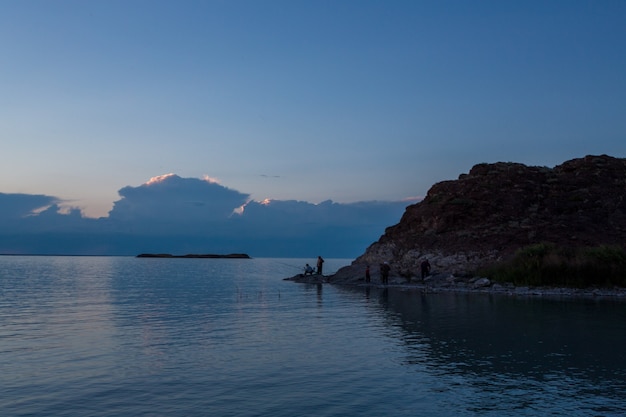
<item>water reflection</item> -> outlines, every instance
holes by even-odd
[[[626,353],[623,348],[626,344],[626,303],[617,301],[526,298],[516,298],[498,295],[458,294],[429,294],[391,289],[361,288],[346,290],[362,292],[369,306],[384,316],[387,325],[400,329],[400,342],[405,352],[405,363],[409,366],[427,367],[433,375],[460,376],[464,383],[474,385],[484,393],[490,389],[514,391],[519,390],[528,398],[529,391],[535,391],[537,395],[544,395],[546,386],[560,387],[561,395],[568,393],[575,396],[600,396],[620,401],[626,393]]]

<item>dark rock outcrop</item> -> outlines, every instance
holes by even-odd
[[[409,279],[419,275],[419,264],[424,259],[429,259],[435,273],[444,273],[459,276],[470,275],[477,269],[513,255],[520,248],[534,243],[549,242],[562,246],[624,245],[626,241],[626,159],[600,155],[570,160],[553,168],[529,166],[517,163],[483,163],[474,166],[468,174],[461,174],[457,180],[440,182],[432,186],[424,200],[407,208],[399,223],[386,229],[385,233],[349,266],[338,271],[331,281],[348,282],[362,279],[366,264],[371,265],[375,275],[380,262],[387,261],[392,265],[392,274]]]

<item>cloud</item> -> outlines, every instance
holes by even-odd
[[[249,194],[244,194],[221,185],[206,176],[203,180],[192,178],[182,178],[173,174],[167,174],[153,178],[138,187],[127,186],[117,191],[122,198],[115,202],[113,208],[109,213],[109,219],[114,222],[130,224],[136,230],[148,229],[152,231],[159,230],[177,230],[172,227],[176,225],[190,231],[202,229],[208,224],[226,222],[236,208],[246,203],[249,198]]]
[[[318,204],[301,201],[293,201],[270,200],[261,202],[249,202],[238,221],[238,234],[262,256],[281,256],[269,251],[268,248],[273,248],[279,253],[288,253],[292,256],[306,257],[312,254],[332,254],[337,257],[356,257],[381,236],[386,228],[398,222],[406,207],[405,202],[386,202],[378,201],[343,204],[328,200]]]
[[[19,219],[33,214],[54,204],[60,203],[61,201],[55,197],[43,195],[15,194],[10,194],[0,193],[0,221]]]
[[[256,257],[303,257],[321,254],[328,257],[356,257],[383,234],[385,228],[398,222],[406,206],[406,202],[385,202],[379,201],[342,204],[328,200],[318,204],[293,200],[283,201],[279,200],[251,201],[250,194],[240,192],[221,185],[214,179],[181,178],[173,173],[154,177],[139,186],[126,186],[119,190],[120,199],[116,201],[108,217],[93,219],[83,217],[79,209],[60,212],[58,198],[48,196],[0,194],[0,221],[12,222],[13,227],[0,232],[0,253],[39,253],[113,255],[133,255],[144,252],[191,253],[217,253],[244,252]]]
[[[244,219],[258,228],[269,227],[279,224],[286,226],[298,227],[305,231],[322,227],[341,227],[349,225],[355,227],[380,226],[381,221],[399,220],[398,213],[401,213],[406,206],[405,202],[383,202],[377,201],[342,204],[328,200],[318,204],[313,204],[308,202],[291,200],[268,200],[261,202],[249,202],[245,207],[243,214]]]

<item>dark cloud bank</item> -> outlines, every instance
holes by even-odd
[[[248,195],[210,181],[168,175],[160,177],[138,187],[127,186],[119,190],[120,197],[107,217],[96,219],[84,217],[78,208],[65,213],[59,210],[60,200],[48,195],[0,194],[0,254],[112,255],[134,255],[147,252],[180,254],[193,253],[247,253],[254,257],[313,257],[319,254],[329,257],[356,257],[384,233],[385,228],[398,222],[406,206],[407,202],[366,202],[339,204],[331,201],[315,204],[299,201],[283,201],[273,200],[261,203],[250,201]]]

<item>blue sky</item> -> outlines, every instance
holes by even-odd
[[[318,203],[328,199],[342,203],[373,200],[394,201],[424,195],[434,182],[455,178],[479,162],[509,161],[550,166],[591,153],[626,157],[626,1],[174,1],[1,1],[0,6],[0,192],[51,196],[91,217],[107,216],[123,187],[137,187],[158,175],[174,173],[183,178],[211,178],[258,201],[268,198]]]

